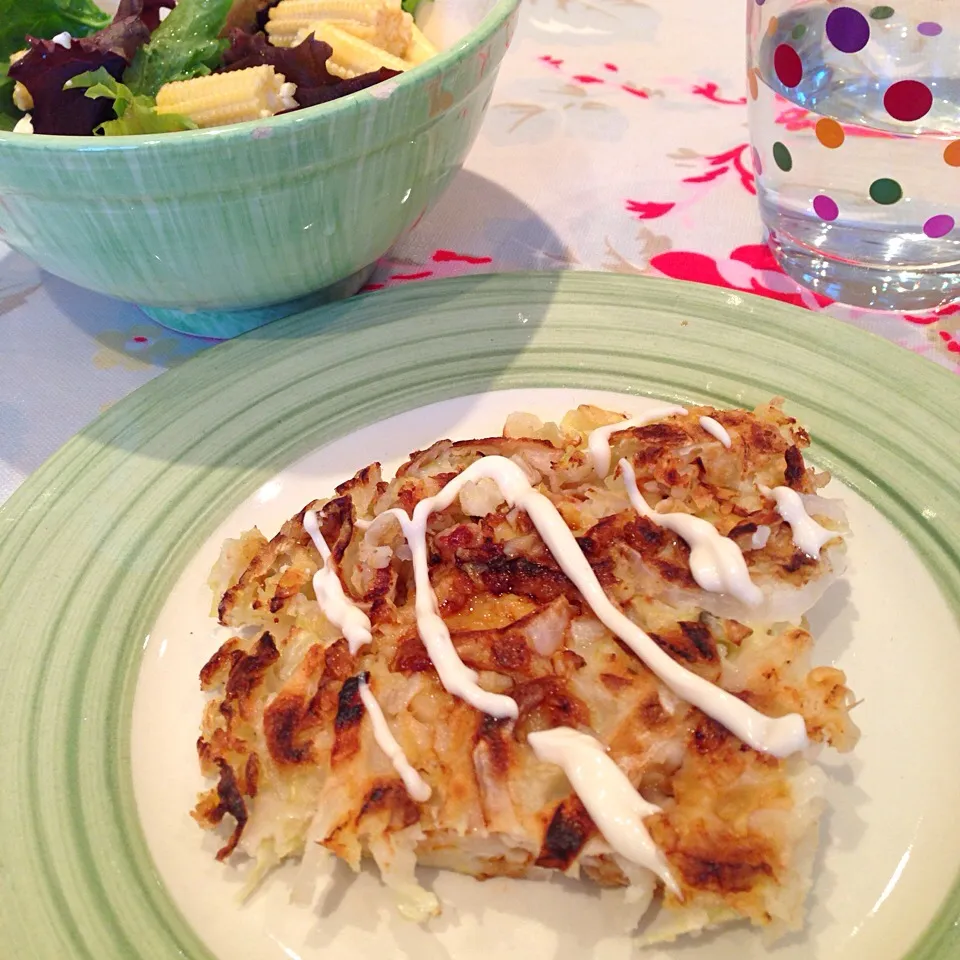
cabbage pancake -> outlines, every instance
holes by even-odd
[[[255,877],[286,858],[301,858],[312,874],[333,855],[357,870],[364,856],[372,856],[406,916],[423,920],[441,907],[415,880],[416,863],[487,877],[549,878],[555,871],[624,890],[639,919],[657,903],[640,935],[651,942],[745,917],[774,936],[800,927],[817,843],[821,774],[809,761],[812,743],[849,751],[859,735],[848,714],[853,699],[841,670],[811,664],[812,639],[802,615],[843,571],[845,522],[840,505],[817,494],[828,478],[803,461],[809,435],[774,402],[754,411],[666,407],[636,421],[593,407],[579,407],[557,424],[514,413],[499,438],[440,442],[411,456],[388,482],[375,462],[288,521],[270,541],[255,529],[227,542],[211,578],[220,622],[236,631],[202,668],[200,685],[210,695],[197,744],[202,770],[217,783],[200,796],[193,815],[202,826],[224,830],[220,861],[240,852],[255,860]]]

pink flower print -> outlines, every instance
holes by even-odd
[[[650,258],[650,266],[667,277],[712,285],[728,289],[757,294],[807,309],[823,308],[831,303],[830,299],[805,291],[782,271],[768,247],[762,244],[740,246],[732,251],[728,261],[720,262],[704,254],[688,251],[670,251]]]
[[[648,219],[657,219],[667,214],[675,207],[675,203],[669,202],[665,203],[649,202],[642,202],[628,199],[626,202],[626,207],[628,211],[637,215],[637,219],[643,220]]]
[[[710,82],[706,82],[694,86],[691,92],[695,95],[701,96],[710,101],[718,104],[744,106],[747,102],[746,97],[741,97],[735,100],[723,98],[719,94],[719,87],[716,83]]]
[[[705,158],[710,168],[702,174],[684,179],[683,183],[703,183],[712,181],[721,177],[732,169],[737,173],[742,187],[752,195],[756,195],[755,178],[754,173],[745,166],[743,158],[749,147],[748,143],[743,143],[723,153]]]

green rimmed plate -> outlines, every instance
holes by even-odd
[[[865,756],[890,764],[890,799],[863,804],[864,828],[855,839],[868,863],[872,844],[905,819],[918,823],[916,836],[896,849],[892,874],[859,878],[860,884],[881,882],[873,909],[848,918],[850,949],[859,949],[857,934],[882,920],[907,939],[911,960],[951,960],[960,948],[960,828],[948,824],[955,798],[949,730],[956,711],[948,687],[960,604],[960,429],[960,381],[898,348],[827,319],[710,288],[600,275],[571,274],[473,278],[400,289],[286,320],[211,351],[143,388],[72,441],[23,486],[0,511],[0,698],[9,720],[0,754],[0,955],[14,957],[208,957],[210,953],[174,903],[176,878],[160,877],[146,848],[131,777],[131,712],[145,644],[179,573],[226,515],[302,456],[384,418],[432,403],[430,419],[442,433],[444,402],[505,389],[580,388],[748,405],[780,392],[815,435],[815,457],[865,500],[863,542],[887,549],[891,596],[901,581],[931,610],[934,587],[944,614],[916,611],[918,635],[877,636],[875,649],[858,649],[851,671],[895,674],[914,658],[927,695],[878,705],[903,730],[871,752],[877,729],[865,725]],[[918,755],[937,769],[928,801],[916,798],[895,771],[908,769]],[[913,547],[909,557],[873,525],[896,528]],[[874,612],[898,622],[873,579]],[[341,956],[340,949],[318,941],[303,956]],[[944,719],[939,727],[917,722],[931,709]],[[830,903],[843,903],[843,886],[829,891]],[[467,956],[440,946],[434,956]],[[935,837],[919,821],[942,824]]]

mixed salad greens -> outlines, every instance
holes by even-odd
[[[436,52],[414,25],[411,14],[418,0],[318,0],[306,6],[285,0],[122,0],[112,18],[91,0],[0,0],[0,130],[22,133],[107,136],[167,132],[260,118],[338,98],[396,75]],[[230,80],[217,75],[244,73]]]

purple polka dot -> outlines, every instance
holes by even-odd
[[[763,171],[761,158],[755,146],[752,150],[752,158],[754,171],[757,176],[761,176]]]
[[[826,21],[826,33],[829,40],[836,49],[846,53],[854,53],[864,49],[870,37],[870,29],[868,21],[859,11],[851,7],[838,7],[829,14]]]
[[[930,217],[923,225],[923,231],[926,236],[933,239],[938,239],[943,237],[950,233],[956,226],[956,222],[952,216],[945,214]]]
[[[934,37],[940,35],[943,30],[942,26],[938,23],[930,21],[922,22],[918,25],[917,29],[920,34],[929,37]]]
[[[835,201],[828,196],[821,194],[814,198],[813,203],[813,208],[816,214],[823,220],[828,221],[832,221],[836,220],[839,214],[839,209]]]

